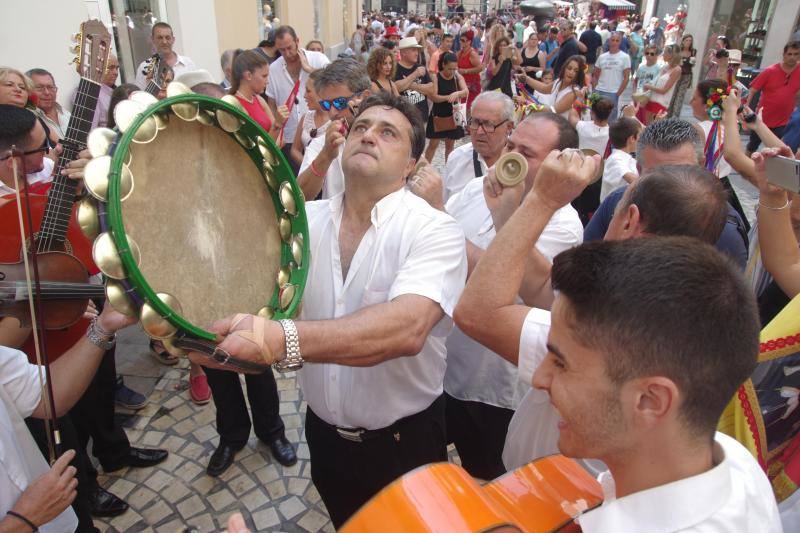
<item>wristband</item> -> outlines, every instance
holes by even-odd
[[[791,202],[787,198],[786,202],[783,206],[779,207],[773,207],[763,204],[760,200],[758,205],[769,210],[775,211],[779,211],[785,209],[790,206]]]
[[[314,175],[320,178],[324,178],[326,175],[325,173],[321,173],[316,167],[314,161],[312,161],[309,167],[309,168]]]
[[[38,527],[26,517],[19,513],[9,510],[6,514],[14,517],[22,521],[30,527],[34,533],[38,532]]]

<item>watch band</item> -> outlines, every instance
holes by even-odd
[[[116,339],[116,335],[105,332],[97,325],[97,319],[93,318],[87,330],[86,335],[88,339],[91,343],[104,350],[108,350],[115,346]]]
[[[299,370],[303,366],[304,362],[300,350],[299,336],[294,321],[290,319],[283,319],[279,321],[284,331],[285,337],[285,347],[286,353],[284,359],[275,363],[275,368],[282,372]]]

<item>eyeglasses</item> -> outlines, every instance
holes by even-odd
[[[48,136],[46,136],[42,145],[38,148],[22,152],[21,156],[27,156],[36,154],[41,153],[45,153],[54,147]],[[0,161],[4,161],[14,156],[12,154],[7,156],[0,158]]]
[[[496,129],[498,127],[508,121],[504,120],[496,124],[491,123],[480,119],[473,118],[471,117],[467,122],[467,128],[476,130],[482,128],[487,133],[493,133]]]
[[[657,56],[657,53],[655,52],[646,52],[645,55],[648,56]]]
[[[36,85],[34,86],[35,90],[45,92],[53,92],[53,93],[57,92],[58,88],[57,86],[53,85]]]
[[[343,110],[347,108],[349,102],[354,98],[358,97],[362,93],[360,92],[352,95],[348,97],[338,97],[331,100],[319,100],[318,102],[321,107],[326,111],[330,111],[332,107],[339,111]]]

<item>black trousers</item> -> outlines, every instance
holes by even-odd
[[[237,449],[244,447],[249,438],[251,426],[250,418],[240,382],[238,373],[228,371],[206,368],[205,371],[217,411],[216,416],[216,424],[221,442]],[[246,374],[245,378],[248,397],[252,414],[253,427],[257,437],[267,443],[282,436],[284,432],[284,425],[279,413],[279,401],[276,382],[271,369],[259,374]]]
[[[109,465],[120,462],[130,451],[130,443],[124,430],[115,418],[115,400],[116,380],[115,347],[105,353],[96,373],[86,391],[69,412],[75,426],[81,449],[85,451],[90,437],[92,441],[92,452],[102,465]]]
[[[81,446],[74,426],[71,417],[67,415],[58,419],[58,426],[61,437],[61,453],[71,449],[76,451],[76,455],[70,464],[76,468],[76,477],[78,481],[77,494],[72,506],[78,518],[78,527],[76,531],[80,533],[94,533],[100,531],[94,526],[90,511],[89,499],[97,486],[97,472],[92,466],[86,451],[85,445]],[[33,437],[45,459],[49,458],[48,436],[44,420],[29,417],[25,421]]]
[[[446,394],[446,418],[448,442],[453,442],[459,454],[462,465],[472,476],[485,480],[491,480],[505,473],[506,469],[501,459],[508,427],[514,411],[475,401],[464,401]]]
[[[744,224],[745,230],[748,234],[751,227],[745,213],[740,201],[732,185],[728,176],[720,178],[721,183],[728,193],[730,206],[734,208],[740,216]]]
[[[355,442],[345,439],[330,425],[318,417],[311,408],[307,409],[305,430],[311,458],[311,477],[329,513],[333,525],[337,529],[366,502],[383,488],[400,476],[421,465],[447,460],[444,420],[444,397],[439,397],[426,410],[399,420],[378,435],[360,442]],[[365,408],[379,408],[379,406],[365,406]]]
[[[293,144],[292,141],[284,144],[281,150],[286,158],[295,176],[299,174],[300,167],[295,162],[291,156],[290,152]],[[297,126],[302,128],[302,122]]]

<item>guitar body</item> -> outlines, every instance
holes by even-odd
[[[22,245],[20,235],[16,199],[13,198],[0,206],[0,263],[19,263],[22,259]],[[84,272],[99,273],[93,261],[91,251],[91,243],[82,233],[77,222],[75,206],[69,218],[66,241],[59,247],[65,252],[74,256],[82,265]],[[52,362],[74,345],[85,334],[89,321],[81,318],[77,322],[66,328],[47,330],[45,346],[49,361]],[[47,201],[47,196],[30,195],[31,216],[34,225],[33,234],[39,233]],[[31,334],[20,349],[27,354],[30,361],[35,364],[33,337]],[[25,215],[22,215],[29,248],[31,232]],[[49,322],[49,317],[43,317],[45,325]],[[58,255],[65,255],[58,252],[52,252]],[[26,202],[23,198],[23,209]]]
[[[447,463],[438,463],[418,468],[390,484],[363,506],[340,530],[345,533],[378,532],[382,533],[425,532],[469,533],[487,531],[526,532],[581,531],[574,520],[579,514],[602,503],[602,491],[600,485],[577,463],[568,458],[558,455],[537,460],[482,486],[459,466]]]
[[[19,220],[17,209],[16,199],[12,196],[11,199],[0,206],[0,263],[14,263],[22,260],[22,244],[20,239]],[[73,204],[72,212],[69,217],[66,241],[54,247],[54,251],[63,251],[75,256],[86,268],[92,275],[99,272],[93,261],[92,254],[92,242],[88,240],[82,232],[77,220],[77,204]],[[39,234],[47,202],[47,197],[43,195],[30,195],[31,218],[34,226],[33,233]],[[31,232],[27,225],[27,218],[23,211],[23,221],[25,225],[25,232],[30,246]],[[26,202],[23,197],[23,210],[26,206]]]

